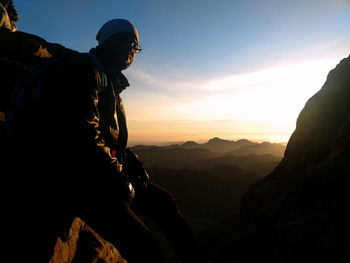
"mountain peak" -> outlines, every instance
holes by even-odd
[[[183,142],[182,146],[198,146],[198,143],[197,143],[193,141],[188,141],[184,143]]]
[[[211,139],[206,143],[220,143],[229,142],[226,140],[224,140],[217,137],[215,137]]]
[[[252,142],[246,139],[241,139],[237,141],[235,142],[237,143],[252,143]]]

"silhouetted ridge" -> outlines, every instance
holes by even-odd
[[[211,139],[206,143],[209,144],[217,144],[230,142],[231,141],[221,139],[217,137],[215,137]]]
[[[156,146],[150,146],[138,145],[133,148],[138,152],[149,151],[153,149],[159,151],[165,151],[177,149],[181,150],[185,149],[187,150],[200,149],[209,151],[213,153],[221,153],[231,155],[236,155],[265,154],[269,154],[280,157],[284,156],[285,146],[278,143],[271,143],[267,142],[259,143],[248,141],[250,140],[242,139],[237,141],[233,141],[221,139],[217,137],[214,137],[207,142],[202,144],[192,141],[188,141],[184,143],[180,144],[174,144],[167,146],[162,147]]]
[[[188,141],[184,143],[180,146],[186,147],[187,149],[187,147],[190,148],[197,147],[198,145],[199,144],[193,141]]]

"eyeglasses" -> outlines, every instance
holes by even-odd
[[[136,54],[137,53],[138,53],[142,51],[142,49],[137,42],[133,42],[132,46],[131,44],[131,49],[134,49]]]
[[[131,50],[135,50],[135,53],[138,53],[142,51],[142,49],[138,43],[138,42],[135,36],[127,32],[128,33],[122,33],[115,35],[114,35],[110,38],[113,39],[117,42],[120,47]]]

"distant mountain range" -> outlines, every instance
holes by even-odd
[[[281,160],[285,150],[285,145],[265,142],[257,143],[246,140],[230,141],[214,137],[207,142],[201,144],[193,141],[165,146],[150,146],[138,145],[132,148],[139,156],[140,160],[144,162],[145,166],[149,173],[152,181],[164,187],[174,194],[182,211],[190,223],[195,232],[199,232],[228,214],[238,213],[242,196],[246,193],[249,187],[258,180],[270,173]]]
[[[182,144],[173,144],[166,147],[172,148],[195,149],[205,149],[213,152],[224,153],[228,153],[234,155],[262,154],[269,154],[277,156],[283,156],[286,147],[282,144],[265,142],[259,143],[248,141],[250,140],[242,139],[237,141],[233,141],[221,139],[217,137],[214,137],[207,142],[202,144],[197,143],[193,141],[188,141]]]
[[[265,142],[261,143],[257,143],[246,140],[231,141],[221,139],[216,137],[203,144],[197,143],[193,141],[189,141],[182,144],[174,144],[167,146],[147,146],[139,145],[132,148],[148,168],[154,167],[158,167],[174,169],[206,169],[211,168],[217,165],[236,165],[242,169],[255,170],[261,170],[261,173],[270,172],[271,168],[282,158],[285,150],[285,146],[281,144]]]
[[[236,141],[232,141],[221,139],[217,137],[214,137],[207,142],[202,144],[199,144],[193,141],[188,141],[180,145],[173,145],[173,147],[181,147],[189,149],[200,148],[210,150],[216,152],[227,152],[234,151],[242,147],[247,146],[255,145],[257,144],[245,139],[244,139]]]

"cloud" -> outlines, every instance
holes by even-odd
[[[279,64],[260,70],[243,74],[235,74],[218,77],[211,79],[204,76],[202,81],[173,81],[164,75],[160,76],[148,74],[146,70],[134,69],[128,73],[138,87],[128,90],[127,105],[128,119],[133,136],[138,137],[142,134],[149,134],[150,137],[165,136],[190,139],[186,134],[198,134],[197,138],[204,136],[220,135],[229,138],[230,134],[235,134],[239,137],[249,133],[254,138],[267,136],[274,134],[276,140],[288,137],[294,129],[296,120],[306,101],[320,89],[326,80],[328,72],[333,69],[343,56],[331,56],[322,58]]]
[[[156,84],[159,82],[153,77],[149,74],[144,71],[143,71],[139,69],[130,69],[127,71],[127,75],[131,77],[131,78],[136,80],[139,82],[149,84],[149,85]]]
[[[297,117],[308,99],[322,87],[330,70],[335,67],[340,59],[334,57],[321,59],[304,61],[298,63],[282,64],[257,71],[243,74],[234,74],[195,82],[177,82],[152,76],[146,72],[138,69],[133,69],[129,74],[141,88],[127,90],[128,94],[127,102],[128,117],[130,121],[140,121],[144,119],[151,121],[179,121],[185,119],[191,121],[234,120],[266,121],[293,130]]]
[[[251,90],[256,90],[265,88],[269,90],[274,89],[275,91],[283,89],[287,86],[290,88],[297,89],[301,86],[305,86],[307,81],[321,78],[325,80],[325,75],[331,68],[335,66],[336,60],[332,59],[318,59],[320,60],[305,61],[298,63],[272,67],[255,72],[244,74],[236,74],[212,80],[202,86],[203,90],[226,91],[245,92]]]

